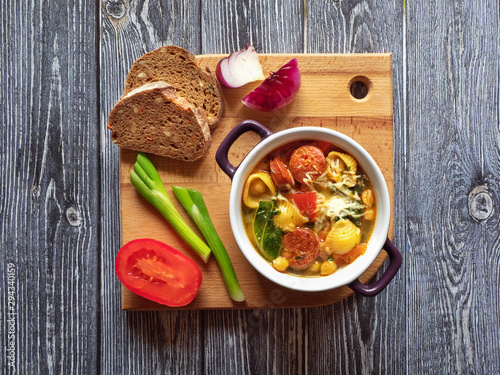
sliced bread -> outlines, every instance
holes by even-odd
[[[142,86],[147,83],[157,81],[164,81],[176,88],[178,96],[182,97],[189,101],[194,107],[203,110],[206,116],[210,128],[214,129],[218,124],[223,112],[223,100],[220,86],[215,74],[211,73],[207,67],[203,69],[196,64],[194,55],[184,49],[177,46],[167,46],[159,48],[144,55],[134,62],[127,76],[125,83],[124,95],[137,88]]]
[[[184,161],[194,161],[202,157],[207,151],[211,142],[210,130],[203,111],[195,108],[187,101],[177,95],[174,87],[164,82],[152,82],[133,90],[123,97],[115,106],[110,113],[107,127],[111,130],[111,140],[120,147],[137,151],[141,151]]]

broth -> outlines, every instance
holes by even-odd
[[[364,254],[375,223],[376,211],[376,200],[370,181],[355,159],[344,151],[327,142],[307,140],[286,144],[272,151],[259,161],[247,178],[242,197],[242,218],[247,236],[256,250],[278,271],[300,276],[314,277],[330,275],[342,267],[351,263]]]

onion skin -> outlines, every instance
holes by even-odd
[[[223,86],[230,88],[237,88],[254,81],[265,79],[262,68],[259,62],[258,56],[254,48],[251,44],[247,44],[245,49],[235,52],[224,58],[219,61],[216,68],[216,77]]]
[[[236,88],[232,86],[225,80],[225,79],[221,71],[221,64],[228,58],[224,58],[219,61],[216,68],[216,76],[219,81],[221,85],[230,88]]]
[[[242,101],[247,106],[252,109],[266,112],[270,112],[278,110],[291,103],[295,98],[301,86],[301,76],[296,58],[294,58],[284,65],[277,71],[272,73],[265,81],[246,96]]]

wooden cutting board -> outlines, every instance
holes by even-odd
[[[253,83],[237,89],[223,89],[225,109],[223,119],[217,128],[212,131],[213,142],[208,154],[198,162],[189,163],[151,156],[172,200],[187,222],[199,233],[195,225],[178,202],[169,186],[176,185],[198,189],[202,192],[215,227],[219,234],[230,256],[246,300],[241,303],[233,302],[228,296],[214,256],[206,265],[182,240],[173,230],[165,219],[135,190],[129,179],[129,172],[137,156],[137,152],[122,150],[120,158],[121,220],[122,245],[136,238],[153,238],[164,242],[179,250],[197,262],[203,272],[203,282],[199,293],[191,304],[181,309],[219,309],[305,307],[330,304],[348,297],[353,292],[347,286],[325,292],[303,293],[286,289],[267,280],[251,267],[240,251],[231,232],[228,214],[228,205],[231,181],[219,168],[215,160],[215,153],[220,143],[232,128],[245,119],[257,120],[274,132],[292,127],[307,126],[327,127],[342,132],[359,142],[375,159],[385,177],[393,201],[393,121],[392,54],[276,54],[259,56],[266,76],[293,58],[297,58],[302,77],[302,86],[294,102],[275,113],[262,113],[249,109],[241,103],[241,99],[260,83]],[[169,308],[138,296],[122,287],[122,310],[160,310]],[[236,166],[258,141],[258,136],[252,133],[246,133],[231,147],[229,159]],[[378,258],[359,280],[365,283],[373,277],[386,258],[386,254],[383,250]],[[199,64],[215,71],[216,64],[224,56],[218,55],[197,56]],[[368,94],[363,99],[356,99],[351,92],[351,85],[354,81],[357,86],[364,84]]]

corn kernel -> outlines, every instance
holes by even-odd
[[[284,272],[288,267],[289,264],[287,260],[283,257],[279,256],[273,260],[272,264],[275,269],[280,272]]]
[[[320,269],[321,265],[322,264],[318,261],[315,261],[309,268],[310,271],[314,273],[318,273]]]
[[[254,180],[251,184],[249,189],[252,194],[254,195],[258,195],[262,194],[267,190],[267,186],[265,184],[262,180]]]
[[[375,216],[375,214],[373,210],[371,209],[367,209],[366,211],[365,209],[364,216],[363,214],[364,219],[369,220],[373,220]]]
[[[336,263],[332,260],[327,260],[321,264],[320,271],[320,275],[323,276],[329,275],[333,273],[337,270],[337,267]]]

